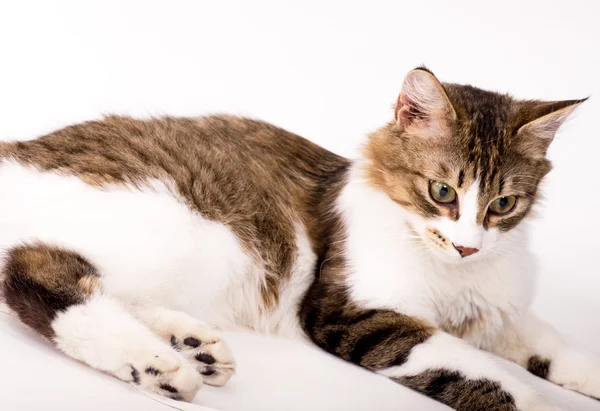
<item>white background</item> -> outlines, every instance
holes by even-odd
[[[545,204],[534,227],[534,246],[543,264],[535,309],[575,341],[599,353],[600,314],[600,183],[598,168],[600,145],[598,118],[600,111],[600,7],[597,1],[404,1],[166,1],[1,1],[0,6],[0,139],[29,139],[76,121],[98,118],[102,113],[149,115],[198,115],[215,112],[229,112],[261,118],[302,135],[338,153],[353,157],[365,135],[388,120],[405,72],[424,63],[443,81],[467,83],[525,98],[568,99],[593,96],[563,128],[550,152],[556,168],[547,180]]]

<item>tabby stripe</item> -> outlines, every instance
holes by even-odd
[[[487,379],[478,379],[474,380],[466,379],[460,372],[443,369],[428,369],[422,373],[415,375],[400,377],[392,377],[393,380],[408,387],[425,394],[436,400],[452,407],[458,411],[468,411],[490,409],[501,411],[515,411],[515,401],[511,394],[503,390],[498,383]]]
[[[449,385],[454,384],[462,380],[463,378],[459,372],[455,371],[447,371],[441,373],[435,378],[428,383],[424,390],[425,394],[433,398],[438,398],[446,389]]]
[[[329,332],[326,336],[325,346],[325,350],[331,353],[335,353],[341,342],[343,337],[347,334],[347,330],[334,330],[336,331]]]
[[[349,359],[352,362],[356,364],[360,364],[365,355],[370,351],[375,349],[380,344],[396,333],[397,329],[396,327],[386,327],[374,331],[364,335],[357,340],[350,354]]]
[[[324,320],[324,324],[346,325],[347,326],[355,325],[361,322],[369,319],[376,315],[380,311],[373,309],[369,309],[357,315],[347,315],[340,311],[333,312],[327,315]]]
[[[411,192],[413,203],[418,210],[422,211],[423,214],[428,217],[432,217],[440,215],[438,208],[431,204],[429,200],[424,197],[421,193],[420,189],[413,184],[411,187]]]

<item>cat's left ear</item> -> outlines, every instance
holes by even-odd
[[[560,127],[567,119],[587,98],[579,100],[570,100],[550,102],[527,102],[524,112],[525,123],[518,128],[517,136],[521,138],[524,144],[523,148],[531,155],[538,157],[544,157],[556,133]]]

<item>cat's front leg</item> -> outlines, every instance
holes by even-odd
[[[389,310],[362,310],[351,304],[334,307],[321,307],[313,305],[316,299],[304,300],[304,328],[314,342],[326,350],[344,359],[376,372],[460,411],[557,411],[529,387],[518,380],[505,370],[496,358],[489,353],[476,349],[467,343],[417,319]]]
[[[600,358],[570,345],[548,324],[531,314],[527,314],[517,322],[508,324],[503,332],[498,338],[492,348],[493,352],[524,367],[537,376],[548,380],[567,389],[579,392],[588,396],[600,399]]]

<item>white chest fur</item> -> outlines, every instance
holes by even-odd
[[[353,299],[365,307],[393,309],[408,315],[415,316],[466,339],[475,345],[484,348],[488,346],[507,320],[520,316],[530,303],[535,275],[534,261],[524,246],[526,238],[524,228],[518,227],[510,232],[510,239],[502,247],[502,251],[470,263],[456,264],[445,263],[431,255],[427,248],[407,225],[407,213],[384,193],[371,187],[359,178],[358,173],[355,169],[337,204],[346,224],[349,267],[347,282]]]

